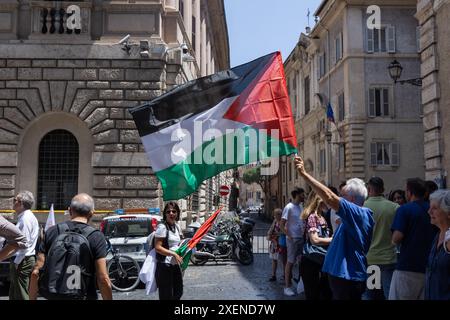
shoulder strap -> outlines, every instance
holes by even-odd
[[[70,228],[68,224],[66,223],[68,222],[64,222],[60,224],[57,224],[57,227],[58,235],[69,230],[70,230]]]

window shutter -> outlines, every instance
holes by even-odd
[[[375,111],[375,89],[371,88],[373,89],[369,89],[369,117],[374,117],[376,116]]]
[[[370,164],[373,166],[377,165],[377,143],[371,143],[370,146]]]
[[[369,53],[373,53],[374,51],[374,29],[366,29],[367,31],[367,52]]]
[[[399,166],[399,143],[398,143],[395,142],[390,144],[391,152],[391,165],[394,166]]]
[[[339,33],[338,37],[335,39],[336,55],[336,63],[340,60],[342,59],[342,33]]]
[[[344,93],[341,93],[339,96],[339,102],[338,100],[339,110],[339,121],[343,121],[345,117],[345,112],[344,97]]]
[[[320,66],[320,74],[319,78],[320,78],[325,74],[324,69],[325,66],[324,61],[324,55],[323,53],[319,56]]]
[[[389,116],[389,90],[387,89],[383,89],[383,116]]]
[[[388,52],[391,53],[395,53],[396,51],[396,38],[395,27],[393,26],[388,26],[387,29]]]

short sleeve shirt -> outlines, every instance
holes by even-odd
[[[288,234],[293,238],[302,238],[304,233],[304,226],[302,221],[300,218],[302,210],[303,212],[303,208],[301,205],[297,205],[291,202],[285,206],[282,215],[282,219],[286,220],[286,225],[288,230]]]
[[[92,264],[92,270],[96,270],[95,267],[95,261],[99,259],[107,257],[107,245],[106,240],[102,232],[98,230],[89,235],[87,239],[89,243],[93,258]],[[57,225],[50,228],[45,232],[43,241],[40,244],[39,252],[46,255],[54,241],[55,241],[59,234],[57,227]],[[93,281],[88,289],[88,299],[97,299],[96,283]],[[77,227],[82,228],[88,224],[79,222],[67,221],[67,226],[68,224],[70,231]]]
[[[360,207],[340,197],[338,215],[341,219],[341,223],[335,233],[332,241],[328,249],[324,262],[323,271],[333,276],[354,281],[365,281],[367,277],[367,268],[366,255],[370,246],[374,224],[371,209]]]
[[[170,228],[169,227],[169,232],[168,243],[169,247],[168,249],[172,251],[176,251],[179,247],[181,240],[181,236],[179,232],[179,227],[174,225],[174,229]],[[164,223],[160,223],[157,228],[156,232],[155,233],[155,238],[163,238],[165,239],[167,235],[167,231],[166,224]],[[166,256],[165,263],[167,264],[171,264],[176,265],[177,263],[175,258],[171,256]]]
[[[438,229],[430,223],[430,217],[428,213],[429,205],[426,201],[413,201],[399,207],[396,212],[392,226],[392,231],[400,231],[404,236],[401,243],[396,270],[425,273],[428,258],[431,250],[431,246]]]

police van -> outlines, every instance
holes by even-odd
[[[104,233],[105,236],[109,238],[111,245],[121,253],[130,256],[140,264],[141,266],[145,260],[148,249],[147,238],[156,228],[158,224],[162,219],[158,208],[150,208],[147,214],[139,213],[128,213],[127,210],[117,210],[115,215],[104,217],[100,225],[100,231]],[[111,252],[106,258],[108,260],[112,258]]]

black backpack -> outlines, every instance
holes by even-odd
[[[67,223],[57,224],[58,235],[46,255],[44,267],[40,270],[39,281],[38,283],[40,295],[47,299],[52,299],[63,300],[67,299],[74,300],[82,300],[87,299],[88,289],[95,284],[95,274],[93,257],[89,243],[88,238],[96,229],[87,225],[81,228],[77,226],[71,229]]]

